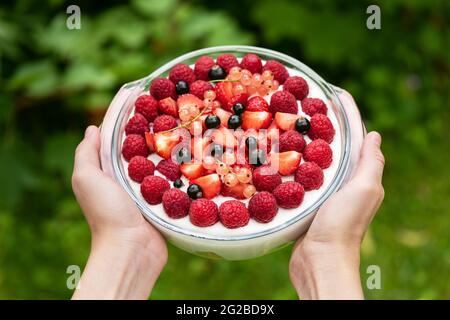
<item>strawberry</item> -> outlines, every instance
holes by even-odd
[[[150,153],[151,153],[155,152],[154,135],[151,133],[146,131],[145,136],[146,143],[149,149]]]
[[[242,129],[246,130],[249,129],[265,129],[269,127],[272,120],[272,114],[269,112],[261,111],[259,112],[245,111],[242,116]]]
[[[271,165],[274,168],[278,168],[278,172],[282,175],[289,175],[294,173],[297,169],[300,163],[302,154],[295,151],[286,151],[288,152],[276,153],[272,153],[270,157]]]
[[[238,103],[240,103],[245,106],[247,105],[248,101],[248,93],[244,92],[233,96],[230,100],[226,108],[226,109],[231,111],[234,105]]]
[[[236,138],[230,130],[225,127],[219,127],[218,129],[214,129],[212,133],[211,138],[214,143],[219,144],[225,147],[226,148],[234,148],[237,144]]]
[[[172,149],[180,142],[181,138],[179,135],[173,132],[158,132],[160,133],[155,133],[153,138],[155,150],[157,154],[165,159],[169,159],[171,156]]]
[[[180,165],[180,170],[183,175],[188,179],[190,180],[195,179],[202,176],[204,173],[204,168],[202,164],[203,163],[197,163],[192,162],[188,163],[184,163]]]
[[[213,112],[218,118],[219,116],[220,121],[223,126],[227,126],[228,122],[228,120],[232,114],[232,113],[225,110],[221,108],[218,108],[213,111]]]
[[[272,142],[273,141],[279,140],[280,133],[278,128],[275,122],[275,120],[267,129],[267,135],[268,139]]]
[[[263,98],[259,96],[255,96],[249,99],[247,104],[246,111],[254,111],[252,112],[262,111],[269,112],[269,105],[264,98]]]
[[[228,187],[228,186],[224,184],[222,188],[221,193],[223,196],[232,197],[238,199],[243,199],[247,198],[244,195],[244,189],[250,184],[244,184],[240,183],[233,187]]]
[[[228,111],[231,111],[231,108],[230,103],[233,97],[233,93],[232,91],[233,87],[233,83],[229,81],[222,81],[224,82],[220,82],[215,86],[214,90],[216,94],[216,98],[221,104],[222,108],[223,108]]]
[[[203,109],[204,105],[202,100],[200,100],[197,96],[188,93],[180,96],[177,101],[178,110],[182,109],[183,108],[187,108],[187,109],[191,106],[196,106],[200,109]]]
[[[274,122],[276,123],[277,127],[285,131],[291,130],[295,129],[295,124],[296,120],[301,116],[295,114],[278,112],[275,115]]]
[[[222,184],[221,180],[218,174],[211,174],[191,180],[191,184],[196,184],[200,186],[203,192],[203,196],[208,199],[214,198],[216,196],[220,193],[221,188]]]
[[[178,118],[178,110],[176,102],[173,98],[169,97],[163,99],[158,102],[158,109],[160,113],[170,115],[176,118]]]

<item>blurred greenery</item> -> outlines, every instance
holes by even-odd
[[[386,199],[363,244],[361,269],[363,282],[367,278],[366,267],[373,264],[381,266],[382,290],[366,290],[367,298],[428,299],[450,299],[450,218],[449,139],[450,7],[449,1],[393,0],[380,2],[382,30],[367,30],[366,23],[368,1],[289,0],[231,1],[183,1],[135,0],[126,4],[116,1],[102,2],[80,1],[82,29],[69,31],[66,27],[66,7],[73,3],[61,0],[37,1],[2,1],[0,7],[0,225],[0,298],[69,298],[73,293],[66,288],[66,267],[71,264],[84,265],[89,251],[89,232],[80,210],[72,194],[70,181],[73,152],[87,123],[99,123],[114,94],[122,84],[145,76],[163,63],[183,53],[203,47],[227,44],[252,44],[277,50],[293,56],[306,63],[330,82],[347,89],[354,95],[368,128],[380,131],[384,139],[383,147],[387,160],[385,179]],[[290,247],[261,258],[239,262],[214,261],[198,258],[171,246],[169,263],[154,289],[153,298],[235,298],[294,299],[296,295],[287,276]]]

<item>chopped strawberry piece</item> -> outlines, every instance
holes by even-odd
[[[219,82],[214,89],[214,90],[216,94],[216,98],[221,104],[222,108],[227,109],[225,110],[231,111],[231,108],[230,103],[233,97],[233,93],[232,91],[233,87],[233,83],[229,81],[225,81],[223,82]]]
[[[203,101],[201,100],[196,96],[188,93],[183,95],[178,98],[177,102],[178,110],[185,108],[189,109],[189,107],[193,106],[197,106],[199,109],[203,109],[204,105]]]
[[[153,138],[155,150],[157,154],[165,159],[169,159],[171,156],[172,149],[181,141],[181,137],[177,134],[173,132],[157,132],[159,133],[155,133]]]
[[[242,116],[242,127],[244,130],[251,129],[264,129],[269,127],[271,123],[272,119],[272,114],[269,112],[265,112],[263,111],[259,112],[245,111]]]
[[[145,132],[145,137],[146,143],[149,149],[150,153],[156,152],[155,151],[154,136],[153,134],[149,132]]]
[[[242,184],[240,183],[233,187],[228,187],[228,186],[224,184],[222,187],[221,193],[223,196],[232,197],[238,199],[243,199],[247,198],[244,195],[244,189],[250,184]]]
[[[277,112],[275,115],[274,121],[278,127],[279,128],[285,131],[295,129],[295,124],[296,120],[301,116],[294,114]]]
[[[211,138],[214,143],[219,144],[225,147],[226,148],[234,148],[237,144],[236,138],[232,132],[233,131],[231,131],[225,127],[221,127],[217,129],[214,129],[212,133]]]
[[[197,163],[192,162],[188,163],[184,163],[180,165],[180,170],[183,175],[188,179],[190,180],[195,179],[202,176],[204,173],[204,168],[202,164],[203,163]]]
[[[254,96],[248,100],[246,111],[254,111],[252,112],[262,111],[269,112],[269,105],[265,99],[259,96]]]
[[[294,173],[297,169],[300,163],[302,154],[295,151],[286,151],[288,152],[276,153],[272,153],[270,157],[271,165],[273,168],[277,168],[279,173],[282,175],[289,175]]]
[[[240,103],[246,106],[248,102],[247,103],[248,97],[248,93],[244,92],[233,96],[228,103],[227,107],[224,109],[230,110],[230,112],[235,104]]]
[[[210,174],[205,176],[197,178],[198,179],[191,180],[191,184],[195,184],[199,185],[202,189],[203,193],[203,196],[208,199],[209,199],[213,198],[219,194],[221,189],[222,183],[220,178],[218,174]]]
[[[158,111],[159,109],[160,113],[170,115],[176,118],[178,118],[178,110],[176,101],[172,98],[170,97],[166,97],[168,98],[163,99],[158,102]]]

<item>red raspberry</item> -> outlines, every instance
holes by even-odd
[[[162,198],[165,191],[170,189],[170,185],[168,181],[160,177],[151,175],[144,178],[142,182],[140,187],[141,193],[144,198],[149,204],[154,205],[162,203]]]
[[[250,53],[248,54],[247,54],[243,57],[240,65],[242,69],[246,69],[250,71],[252,73],[261,73],[262,69],[262,63],[260,57],[255,54]]]
[[[201,80],[197,80],[190,84],[190,88],[189,92],[197,97],[202,100],[204,99],[204,92],[208,90],[213,90],[213,87],[211,83]]]
[[[217,57],[217,64],[224,69],[228,73],[232,67],[239,66],[239,63],[236,57],[232,54],[223,54]]]
[[[287,70],[280,62],[273,60],[268,60],[264,66],[262,70],[263,71],[269,70],[272,71],[275,80],[276,80],[281,84],[283,84],[289,76],[289,74]]]
[[[291,151],[296,151],[300,153],[302,153],[306,145],[306,142],[302,134],[294,130],[289,130],[280,135],[279,142],[279,150],[280,152]]]
[[[283,90],[285,90],[291,93],[295,96],[297,100],[301,100],[305,98],[308,95],[309,89],[307,82],[301,77],[299,76],[293,76],[288,78],[285,82],[283,86]]]
[[[324,169],[329,167],[332,162],[333,158],[333,154],[331,149],[327,142],[321,139],[318,139],[313,141],[305,147],[303,154],[305,161],[315,162],[320,168]]]
[[[298,107],[296,99],[294,95],[287,91],[276,91],[272,96],[270,102],[270,111],[274,114],[277,112],[296,114],[298,113]]]
[[[201,227],[205,227],[210,226],[216,223],[219,219],[219,211],[216,203],[210,200],[204,199],[197,199],[191,203],[189,211],[189,215],[191,223],[197,226]]]
[[[222,203],[219,208],[219,216],[220,220],[225,227],[230,228],[237,228],[242,227],[248,224],[250,217],[249,213],[245,205],[241,202],[237,200],[229,200]]]
[[[135,112],[142,114],[149,122],[151,122],[157,117],[158,113],[158,102],[155,98],[150,95],[141,95],[136,99],[135,104]]]
[[[175,65],[172,69],[169,74],[169,79],[175,84],[176,84],[180,81],[184,81],[189,84],[190,84],[195,81],[196,78],[194,72],[188,65],[179,63],[181,64],[179,64]]]
[[[145,133],[149,131],[149,124],[145,117],[141,114],[139,113],[135,113],[135,115],[131,118],[129,120],[126,126],[125,127],[125,131],[126,135],[133,134],[138,134],[143,136]]]
[[[168,179],[172,181],[174,181],[181,177],[180,165],[170,159],[163,159],[157,164],[156,169],[158,171],[162,174]]]
[[[149,156],[149,150],[146,143],[145,139],[143,136],[134,134],[129,134],[125,139],[123,143],[122,149],[122,153],[125,159],[128,161],[135,156],[139,155],[145,157]]]
[[[152,81],[150,88],[150,92],[152,96],[159,100],[169,97],[176,99],[176,97],[175,84],[168,79],[166,78],[157,78]]]
[[[215,63],[213,59],[211,57],[207,56],[201,56],[196,62],[194,68],[194,72],[196,76],[197,79],[200,80],[208,81],[209,79],[208,73],[211,68]]]
[[[301,105],[303,112],[310,116],[312,116],[317,113],[323,114],[326,115],[327,113],[327,107],[325,103],[320,99],[316,98],[306,98],[301,101]]]
[[[310,122],[310,128],[308,132],[308,136],[313,140],[318,139],[322,139],[329,143],[333,141],[335,133],[335,130],[329,118],[325,115],[318,113],[311,117]]]
[[[153,124],[153,132],[155,133],[163,131],[169,130],[177,126],[178,124],[175,118],[169,115],[161,115],[156,118]]]
[[[251,198],[248,205],[248,209],[251,216],[257,221],[263,223],[268,223],[274,218],[277,213],[278,209],[275,197],[271,193],[263,191],[258,193]]]
[[[322,185],[324,180],[324,175],[322,170],[316,163],[312,162],[305,162],[300,165],[295,175],[295,181],[301,184],[304,188],[307,191],[319,189]]]
[[[176,101],[170,97],[163,99],[158,102],[158,109],[160,112],[160,113],[169,115],[174,117],[178,117],[178,110]]]
[[[265,191],[272,192],[278,185],[282,183],[281,177],[276,170],[269,165],[263,165],[254,170],[253,175],[253,183],[255,187],[258,191]]]
[[[255,112],[262,111],[268,112],[269,110],[269,105],[264,98],[263,98],[259,96],[254,96],[248,100],[247,106],[245,110],[247,111],[251,111]]]
[[[150,160],[142,156],[134,156],[130,161],[128,167],[128,174],[131,179],[135,181],[140,183],[146,176],[153,175],[155,170],[155,166],[153,162]]]
[[[305,191],[301,184],[293,181],[288,181],[290,182],[285,182],[281,184],[274,190],[273,195],[275,196],[277,203],[279,207],[289,209],[299,207],[303,200]]]
[[[177,219],[184,217],[188,215],[191,201],[188,195],[184,192],[176,188],[172,188],[164,192],[162,197],[162,201],[163,207],[167,215],[171,218]]]

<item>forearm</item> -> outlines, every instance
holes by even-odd
[[[364,299],[363,293],[360,280],[359,265],[359,249],[353,248],[344,248],[340,247],[323,249],[318,247],[307,249],[308,252],[298,252],[292,263],[290,272],[292,281],[296,289],[300,299]]]
[[[155,260],[150,255],[149,250],[111,239],[102,239],[93,239],[91,251],[86,267],[80,280],[79,285],[74,294],[72,299],[147,299],[162,269]]]

